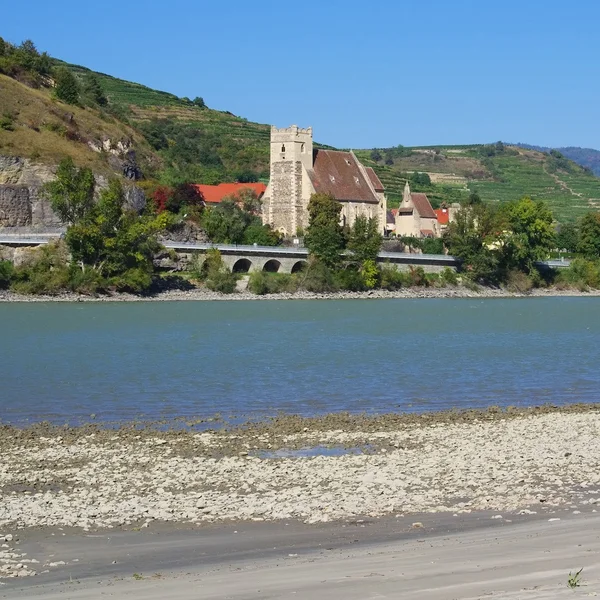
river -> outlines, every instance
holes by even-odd
[[[89,303],[8,303],[0,305],[0,422],[21,424],[42,420],[73,423],[91,419],[112,420],[190,416],[258,417],[283,412],[311,415],[343,410],[355,412],[422,411],[456,408],[598,401],[600,394],[600,298],[538,298],[534,299],[440,299],[358,300]]]

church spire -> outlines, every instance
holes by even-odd
[[[402,204],[405,205],[410,205],[411,201],[411,193],[409,183],[407,179],[404,189]]]

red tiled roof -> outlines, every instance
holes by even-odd
[[[445,225],[449,223],[449,213],[448,209],[436,209],[434,211],[437,217],[437,221],[442,225]]]
[[[346,201],[375,203],[379,202],[365,178],[354,155],[350,152],[317,149],[314,154],[313,169],[308,172],[317,193],[331,194],[337,201]]]
[[[255,192],[259,198],[266,192],[266,185],[262,183],[222,183],[217,185],[211,185],[195,184],[194,186],[202,195],[205,202],[211,204],[220,203],[225,197],[238,194],[242,190],[249,189]]]
[[[430,218],[437,219],[436,213],[434,212],[432,207],[425,193],[411,193],[411,198],[416,209],[419,214],[421,218]]]
[[[366,171],[369,178],[376,192],[384,192],[385,188],[372,167],[366,167]]]

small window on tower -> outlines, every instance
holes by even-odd
[[[302,143],[301,146],[301,153],[304,154],[305,152],[305,143]]]
[[[282,153],[285,153],[286,149],[285,150],[285,145],[282,145],[281,150]]]

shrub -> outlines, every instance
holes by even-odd
[[[248,288],[251,292],[257,295],[262,295],[278,293],[292,293],[297,290],[297,278],[293,275],[282,273],[269,273],[261,271],[257,271],[250,274],[250,278]]]
[[[348,268],[337,271],[334,274],[335,287],[339,289],[354,292],[361,291],[365,291],[367,288],[365,281],[360,271],[353,267],[348,267]]]
[[[335,281],[333,272],[325,265],[319,261],[312,261],[302,275],[300,282],[300,286],[310,292],[317,293],[332,292],[337,290],[337,286]]]
[[[14,268],[12,263],[8,261],[0,261],[0,289],[7,289],[10,285],[11,282],[14,275]]]
[[[440,274],[440,282],[445,285],[456,286],[458,285],[458,276],[455,270],[448,267],[445,267]]]
[[[39,249],[28,263],[22,265],[15,269],[11,287],[14,292],[25,294],[39,294],[56,295],[70,288],[70,273],[67,264],[67,254],[63,244],[57,243],[44,246]]]
[[[380,271],[380,287],[387,290],[392,291],[399,289],[407,284],[407,280],[405,274],[390,265],[384,265]]]
[[[584,292],[587,288],[600,289],[600,261],[593,261],[580,258],[575,258],[572,262],[569,268],[560,271],[557,276],[556,281],[559,287],[574,287]]]
[[[422,267],[416,267],[410,266],[407,274],[408,284],[412,287],[427,287],[429,283],[425,272]]]
[[[217,272],[209,273],[206,283],[207,287],[213,291],[228,294],[235,292],[236,286],[236,276],[228,270],[223,270]]]
[[[507,280],[507,288],[510,292],[524,294],[529,293],[533,287],[533,283],[530,277],[526,274],[520,271],[513,270],[508,273]]]

